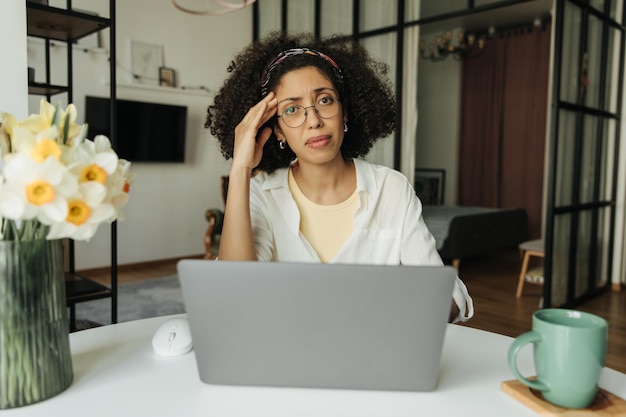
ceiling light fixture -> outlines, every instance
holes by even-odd
[[[254,3],[256,0],[227,1],[223,0],[172,0],[172,3],[176,9],[186,13],[194,15],[207,16],[221,15],[240,10]]]
[[[458,42],[455,46],[452,42],[452,31],[448,30],[442,35],[435,37],[435,43],[429,44],[427,50],[425,41],[420,41],[419,51],[421,58],[436,62],[451,56],[456,60],[461,60],[466,58],[479,56],[482,52],[486,39],[485,35],[478,37],[471,33],[467,34],[462,31],[458,31],[457,38]]]

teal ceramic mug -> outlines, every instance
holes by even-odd
[[[540,391],[546,401],[565,408],[585,408],[592,404],[597,393],[599,377],[605,361],[608,326],[606,320],[593,314],[568,309],[545,309],[534,312],[532,320],[532,330],[517,337],[508,352],[508,364],[515,377],[521,382],[531,388]],[[528,343],[534,344],[534,363],[537,376],[532,380],[522,376],[517,368],[516,359],[520,350]]]

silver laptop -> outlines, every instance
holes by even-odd
[[[183,260],[178,263],[178,271],[192,335],[200,380],[209,384],[409,391],[430,391],[436,387],[442,347],[451,303],[456,270],[445,266],[392,266],[191,260]]]

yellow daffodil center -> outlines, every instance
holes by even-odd
[[[36,181],[27,185],[26,190],[26,198],[28,202],[34,205],[39,206],[46,204],[52,201],[55,197],[55,191],[53,187],[48,183],[44,181]]]
[[[68,203],[68,210],[67,221],[77,226],[79,226],[86,222],[89,217],[91,213],[91,209],[88,205],[83,202],[79,200],[75,200]]]
[[[35,161],[39,163],[43,162],[47,157],[52,156],[56,159],[59,159],[61,155],[61,149],[58,143],[53,140],[48,139],[44,139],[37,142],[32,152],[32,156]]]
[[[105,184],[107,177],[107,172],[97,164],[92,164],[82,169],[80,176],[80,181],[82,182],[95,181],[102,184]]]

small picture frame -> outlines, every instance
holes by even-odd
[[[415,169],[414,187],[416,193],[423,205],[444,205],[445,178],[445,170],[441,169],[418,169]]]
[[[176,74],[174,69],[166,67],[159,67],[159,85],[166,87],[176,87]]]

